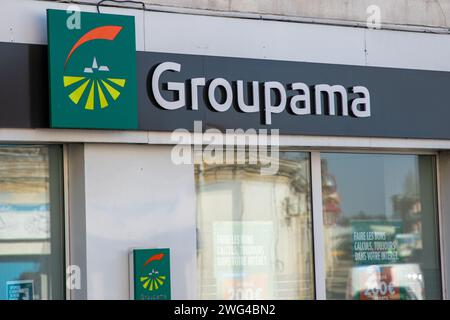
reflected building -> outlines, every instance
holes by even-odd
[[[50,162],[59,161],[55,157],[55,148],[32,146],[28,147],[0,147],[0,299],[11,299],[8,285],[16,285],[20,288],[22,282],[30,283],[32,296],[27,293],[26,299],[63,299],[63,282],[61,278],[63,267],[61,263],[61,244],[62,231],[60,227],[60,220],[63,212],[50,204],[51,193],[58,189],[58,184],[50,186],[50,179],[59,179],[59,177],[50,177]],[[54,200],[54,205],[58,204],[59,200]],[[59,194],[51,195],[60,198]]]
[[[432,250],[423,251],[424,242],[431,244],[436,234],[435,227],[435,195],[432,181],[423,177],[433,177],[433,157],[426,156],[349,154],[322,154],[322,181],[325,247],[326,257],[326,276],[327,298],[336,299],[421,299],[437,297],[441,289],[435,285],[439,280],[437,247],[431,245]]]
[[[309,158],[307,154],[286,152],[280,155],[279,170],[276,175],[265,176],[260,173],[261,165],[213,165],[204,163],[196,166],[198,237],[199,297],[207,299],[314,299],[312,240],[311,201],[310,187]],[[227,257],[235,262],[226,266],[220,263],[225,260],[218,260],[217,255],[224,245],[233,251]],[[257,256],[266,262],[254,265],[250,260],[255,252]],[[217,241],[217,237],[230,237],[232,244]]]

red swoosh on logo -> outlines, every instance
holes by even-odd
[[[148,264],[153,261],[157,260],[161,260],[164,256],[164,254],[162,253],[158,253],[160,254],[156,254],[152,256],[145,262],[143,266],[145,267]]]
[[[86,33],[81,37],[79,39],[73,46],[68,55],[65,62],[65,66],[73,53],[78,47],[85,43],[90,41],[100,39],[113,41],[118,34],[124,27],[120,26],[108,25],[110,26],[103,26],[95,28],[91,30]]]

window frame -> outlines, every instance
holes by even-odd
[[[59,225],[50,224],[50,232],[58,232],[57,240],[51,236],[49,240],[53,249],[54,247],[54,241],[61,241],[59,246],[60,266],[63,269],[59,273],[61,284],[61,298],[56,298],[63,300],[67,300],[66,270],[68,261],[67,258],[67,250],[68,244],[66,240],[68,232],[67,226],[68,222],[66,215],[66,204],[65,199],[66,195],[65,180],[66,182],[65,171],[65,155],[64,151],[65,145],[62,143],[0,143],[0,147],[17,148],[47,148],[48,152],[48,163],[49,187],[48,191],[49,195],[49,211],[50,219],[52,216],[52,210],[58,210],[60,215],[57,222]],[[56,202],[51,200],[56,194],[59,198]],[[57,180],[51,185],[52,177],[56,177]],[[51,161],[55,161],[57,163],[52,163]],[[57,300],[52,297],[51,300]]]
[[[369,150],[348,148],[342,149],[325,148],[315,149],[309,149],[286,148],[290,151],[306,151],[310,152],[311,166],[311,185],[313,236],[314,272],[316,300],[326,300],[326,271],[325,260],[324,233],[322,201],[321,153],[342,153],[400,155],[430,155],[434,156],[434,167],[436,195],[436,201],[437,215],[436,219],[437,223],[436,229],[437,233],[438,245],[441,286],[441,299],[447,299],[447,286],[446,282],[444,257],[445,253],[443,249],[442,210],[442,206],[440,190],[439,154],[437,151],[419,150],[367,149]]]

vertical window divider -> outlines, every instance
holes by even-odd
[[[322,203],[322,188],[321,165],[320,152],[314,151],[311,154],[311,187],[312,195],[313,235],[314,257],[315,296],[317,300],[326,300],[326,280],[325,257],[324,229]]]
[[[69,194],[68,179],[69,175],[68,170],[69,166],[68,147],[65,143],[62,147],[63,147],[63,162],[63,198],[64,202],[63,206],[64,212],[64,243],[65,255],[64,274],[65,286],[64,284],[65,292],[65,300],[72,300],[72,293],[70,289],[67,285],[67,268],[71,265],[70,242],[70,226],[69,203]]]
[[[445,231],[445,224],[448,217],[444,216],[447,205],[447,203],[442,196],[446,189],[446,169],[445,162],[442,161],[448,161],[448,152],[440,152],[436,153],[435,162],[436,174],[435,172],[436,180],[437,198],[438,202],[437,206],[438,212],[438,235],[440,260],[441,276],[442,299],[446,300],[450,299],[448,292],[449,279],[447,275],[449,270],[448,261],[448,254],[446,248],[448,245],[446,239],[448,239],[448,235]]]

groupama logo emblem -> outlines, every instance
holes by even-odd
[[[78,104],[83,96],[87,95],[84,108],[88,110],[93,110],[95,106],[102,108],[108,107],[110,103],[110,99],[117,100],[120,95],[120,88],[124,87],[126,83],[126,79],[122,78],[112,78],[109,74],[114,71],[107,65],[99,65],[94,55],[91,67],[83,67],[83,76],[74,76],[68,75],[63,77],[64,87],[72,88],[69,97],[73,103]],[[111,25],[98,27],[91,30],[84,34],[72,47],[66,59],[65,66],[68,63],[71,57],[80,46],[89,41],[100,40],[104,40],[113,41],[122,29],[124,27]]]
[[[90,13],[80,12],[80,28],[74,29],[69,29],[66,22],[70,14],[61,10],[47,10],[49,53],[50,106],[50,126],[57,128],[137,129],[137,118],[136,51],[135,40],[134,17],[130,16]]]
[[[154,248],[148,249],[144,249],[133,249],[131,257],[131,269],[133,273],[132,298],[136,300],[171,300],[171,285],[170,262],[170,248]]]
[[[157,267],[153,266],[152,262],[161,261],[164,257],[164,253],[153,254],[142,266],[142,271],[144,275],[140,277],[140,281],[144,289],[151,291],[158,290],[164,283],[166,279],[166,276],[162,274],[158,271]]]

